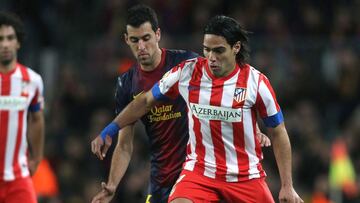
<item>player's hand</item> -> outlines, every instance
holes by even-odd
[[[91,203],[109,203],[113,198],[115,193],[116,187],[109,186],[104,182],[101,183],[102,190],[92,199]]]
[[[271,146],[271,142],[269,138],[270,137],[268,137],[260,131],[259,132],[258,130],[256,135],[259,142],[262,148],[263,147],[267,147]]]
[[[279,194],[279,199],[280,203],[304,203],[304,202],[299,196],[296,192],[293,187],[282,187]]]
[[[105,158],[106,154],[112,143],[112,139],[111,137],[107,135],[105,139],[105,144],[104,142],[100,135],[98,135],[91,143],[91,147],[92,153],[93,153],[101,160],[103,160]]]

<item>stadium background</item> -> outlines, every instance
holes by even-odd
[[[306,202],[319,202],[318,195],[331,196],[328,177],[331,157],[331,145],[336,138],[342,138],[345,142],[356,173],[360,171],[360,18],[360,0],[326,1],[296,0],[290,1],[280,1],[250,0],[244,1],[226,0],[222,1],[212,0],[147,0],[142,2],[151,6],[157,11],[162,32],[161,47],[187,49],[202,53],[202,27],[210,17],[216,14],[225,14],[236,18],[249,30],[253,32],[250,36],[251,44],[251,64],[267,75],[271,80],[283,110],[293,149],[293,175],[295,188]],[[110,163],[110,155],[104,162],[98,161],[90,151],[90,141],[113,116],[114,102],[113,95],[117,75],[133,62],[133,58],[122,37],[126,8],[140,1],[120,0],[74,0],[1,0],[0,9],[16,12],[25,22],[27,37],[20,53],[20,61],[38,71],[44,77],[46,102],[46,136],[45,155],[56,175],[59,189],[55,196],[42,197],[41,202],[62,203],[89,202],[91,198],[99,189],[101,179],[106,181]],[[131,163],[124,179],[119,186],[116,198],[117,202],[143,202],[149,174],[148,152],[146,138],[139,127],[135,140],[135,147]],[[272,149],[265,149],[263,162],[268,175],[268,182],[276,200],[280,185]],[[360,202],[359,195],[352,196],[342,195],[343,202]],[[360,182],[358,176],[355,182],[359,190]]]

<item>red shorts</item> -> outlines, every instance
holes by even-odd
[[[274,200],[266,183],[264,178],[258,178],[245,181],[237,182],[225,182],[213,179],[203,176],[197,174],[187,170],[183,170],[179,177],[170,194],[168,203],[177,198],[185,198],[190,200],[195,203],[206,203],[223,201],[227,202],[248,203],[274,203]]]
[[[37,201],[32,181],[29,176],[28,178],[23,178],[12,181],[7,182],[3,181],[0,181],[0,203],[20,203],[18,202],[25,203],[36,203]]]

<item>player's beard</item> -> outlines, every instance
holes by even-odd
[[[12,59],[3,59],[2,61],[1,59],[1,63],[4,67],[5,66],[9,65],[12,61]]]
[[[153,58],[154,57],[150,56],[145,59],[138,59],[138,60],[141,65],[148,66],[153,64],[154,62]]]
[[[10,53],[12,54],[7,55],[9,56],[4,55],[0,55],[0,62],[3,66],[7,66],[8,65],[13,61],[15,57],[14,54]]]

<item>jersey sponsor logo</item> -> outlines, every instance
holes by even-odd
[[[234,97],[233,97],[235,101],[239,103],[245,100],[246,96],[247,90],[246,88],[236,88],[234,92]]]
[[[148,114],[148,119],[150,123],[155,122],[163,121],[167,120],[174,119],[178,118],[182,116],[181,112],[173,112],[173,105],[164,105],[160,106],[154,106],[151,110],[149,116]]]
[[[146,199],[146,203],[151,203],[150,198],[151,200],[152,195],[150,194],[149,193]]]
[[[0,96],[0,110],[25,110],[27,107],[27,101],[26,97],[14,96]]]
[[[143,91],[141,91],[141,92],[135,95],[133,95],[133,99],[135,99],[139,96],[145,92]]]
[[[218,120],[228,122],[241,122],[242,120],[242,109],[240,108],[237,109],[222,107],[208,105],[204,105],[192,103],[190,103],[190,107],[192,112],[197,118],[207,120]]]

